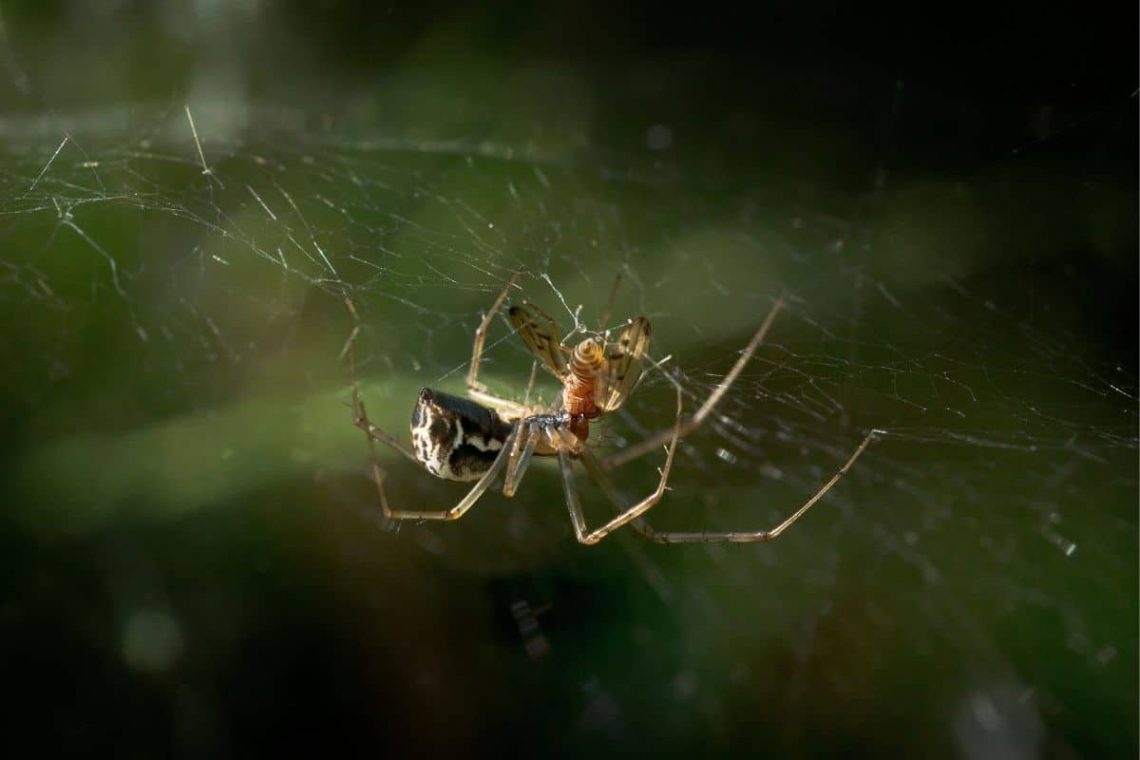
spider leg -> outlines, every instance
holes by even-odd
[[[354,417],[354,424],[367,434],[371,447],[376,439],[399,452],[418,466],[422,466],[410,450],[400,444],[398,440],[375,425],[368,419],[363,402],[360,396],[356,358],[355,343],[359,330],[359,325],[353,330],[342,352],[348,360],[352,385],[352,402]],[[351,301],[346,301],[351,313],[356,316],[355,308]],[[373,450],[373,460],[376,460],[375,454]]]
[[[672,439],[669,445],[666,458],[657,487],[653,492],[632,506],[622,507],[624,511],[600,527],[591,531],[587,529],[573,477],[572,468],[571,449],[567,446],[559,447],[559,462],[562,475],[567,504],[576,536],[579,542],[587,545],[596,543],[613,531],[638,518],[644,513],[657,504],[665,493],[666,485],[675,454],[682,415],[682,396],[679,387],[677,393],[677,416]],[[579,456],[594,458],[585,444],[580,447]],[[569,431],[561,430],[565,443],[569,444],[574,437]]]
[[[728,542],[742,543],[771,541],[779,536],[801,517],[841,480],[872,441],[885,433],[881,430],[872,429],[838,471],[812,496],[792,514],[777,526],[769,530],[749,531],[662,532],[655,529],[642,519],[635,521],[634,526],[645,537],[660,543],[705,543]],[[621,509],[623,501],[612,480],[595,458],[588,459],[584,456],[583,461],[591,475],[597,479],[604,492]]]
[[[487,332],[494,317],[502,306],[510,290],[522,275],[522,270],[518,270],[512,277],[485,314],[475,334],[466,382],[469,396],[475,400],[503,411],[521,416],[524,412],[524,406],[495,396],[488,391],[485,385],[478,381],[478,375]]]
[[[423,466],[416,458],[413,453],[369,420],[359,392],[359,384],[356,363],[355,340],[360,328],[355,328],[349,338],[344,351],[348,358],[352,381],[352,399],[355,425],[365,433],[368,443],[374,482],[376,483],[383,514],[390,519],[452,520],[459,518],[485,493],[509,459],[502,453],[461,500],[452,508],[445,510],[404,510],[394,509],[390,506],[384,486],[384,474],[380,466],[376,446],[377,441],[384,443],[402,454],[422,470]],[[511,451],[519,435],[520,427],[516,427],[504,442],[503,453]],[[351,313],[356,316],[355,309],[351,301],[346,301]]]
[[[528,419],[519,422],[515,429],[520,431],[514,446],[504,446],[504,451],[509,451],[509,458],[502,491],[505,496],[512,497],[529,465],[542,432],[541,426],[532,420]]]
[[[494,408],[500,415],[509,419],[522,418],[526,415],[526,406],[516,402],[498,397],[487,392],[474,389],[468,389],[468,397],[484,406]]]
[[[604,468],[602,463],[587,446],[583,448],[578,457],[585,467],[589,475],[601,489],[605,495],[616,508],[619,513],[624,513],[628,508],[628,500],[620,491],[609,474]],[[649,526],[643,517],[639,516],[631,522],[632,527],[644,536],[651,539],[658,533]]]
[[[463,516],[488,489],[507,463],[505,452],[510,450],[520,433],[517,426],[509,435],[505,442],[503,451],[463,498],[452,508],[444,510],[411,510],[393,509],[389,504],[384,486],[384,474],[377,461],[374,440],[370,433],[368,438],[372,461],[373,478],[376,483],[383,513],[386,518],[393,519],[441,520],[456,520]]]
[[[395,438],[384,431],[369,420],[366,414],[363,402],[359,395],[358,389],[354,383],[353,392],[354,424],[367,434],[371,447],[374,441],[379,441],[394,449],[420,467],[423,467],[411,451],[405,447]]]
[[[677,437],[683,438],[697,430],[731,387],[765,337],[771,325],[784,303],[782,295],[775,303],[757,331],[749,342],[734,366],[694,414],[681,423]],[[654,433],[644,440],[615,453],[601,462],[602,468],[610,470],[655,450],[669,441],[674,436],[674,428],[668,428]]]

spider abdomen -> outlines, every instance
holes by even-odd
[[[432,474],[443,479],[461,481],[475,481],[488,470],[498,456],[513,426],[502,420],[495,411],[466,399],[424,387],[420,392],[412,415],[411,426],[413,456]]]

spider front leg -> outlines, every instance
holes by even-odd
[[[525,407],[512,401],[493,395],[478,379],[478,375],[487,332],[494,317],[502,306],[510,290],[522,275],[522,269],[513,275],[484,316],[475,334],[466,382],[469,396],[476,401],[493,407],[502,412],[521,417],[525,411]]]
[[[682,415],[682,393],[677,387],[677,409],[676,422],[658,484],[655,490],[642,500],[628,507],[622,506],[623,512],[594,531],[588,531],[578,497],[573,477],[570,453],[576,441],[575,436],[565,429],[558,430],[563,444],[559,449],[559,460],[567,503],[577,540],[586,545],[594,544],[615,530],[636,519],[658,503],[664,494],[679,438]],[[597,462],[587,444],[581,443],[577,454],[585,461]]]
[[[644,520],[636,520],[633,525],[644,537],[659,543],[711,543],[728,542],[743,543],[771,541],[778,537],[801,517],[838,483],[873,440],[886,433],[882,430],[872,429],[843,465],[822,487],[791,515],[771,530],[744,531],[661,532],[653,528]],[[620,509],[624,509],[624,500],[602,464],[587,451],[583,454],[582,459],[590,474],[596,479],[606,495]]]
[[[749,342],[736,363],[725,377],[693,415],[688,418],[680,425],[678,437],[683,438],[697,430],[730,388],[762,342],[784,303],[782,295],[777,300],[757,331]],[[614,454],[601,462],[601,466],[607,470],[615,468],[646,454],[665,444],[674,434],[673,429],[663,429],[645,439]]]

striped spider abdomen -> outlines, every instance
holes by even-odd
[[[513,426],[502,420],[496,411],[464,398],[424,387],[420,392],[414,408],[411,423],[412,450],[415,457],[433,475],[447,480],[464,481],[478,480],[493,464]]]

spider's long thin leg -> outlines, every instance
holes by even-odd
[[[504,450],[509,458],[502,491],[505,496],[509,497],[513,496],[519,484],[529,465],[542,432],[541,427],[535,423],[523,420],[518,423],[516,429],[520,431],[515,446],[504,446]]]
[[[422,464],[416,459],[415,455],[395,438],[384,431],[368,419],[363,402],[359,395],[358,388],[354,381],[353,394],[354,424],[367,434],[371,446],[374,441],[379,441],[396,450],[418,466],[422,468]],[[373,458],[375,461],[375,452],[373,451]]]
[[[559,447],[559,460],[567,503],[577,540],[584,544],[594,544],[613,531],[638,518],[659,502],[664,494],[669,474],[674,458],[682,416],[682,396],[679,387],[677,393],[677,415],[673,438],[669,445],[666,458],[657,487],[652,493],[632,506],[623,507],[623,512],[600,527],[592,531],[588,531],[578,497],[572,471],[572,462],[568,447]],[[587,446],[583,445],[579,455],[593,457]],[[574,437],[567,431],[561,431],[564,436]]]
[[[694,414],[681,423],[678,437],[683,438],[697,430],[733,384],[763,340],[784,302],[782,296],[777,300],[757,331],[744,349],[735,365]],[[605,469],[612,469],[648,453],[667,443],[673,435],[673,428],[668,428],[657,432],[640,442],[615,453],[601,462]]]
[[[383,483],[384,475],[376,459],[374,439],[369,435],[369,443],[372,460],[373,477],[376,483],[383,512],[388,519],[449,520],[456,520],[463,516],[488,489],[507,463],[507,455],[500,454],[464,497],[452,508],[445,510],[413,510],[393,509],[389,504]],[[510,450],[520,432],[517,426],[508,436],[504,444],[504,451]]]
[[[355,341],[359,331],[359,327],[353,329],[343,352],[348,356],[352,381],[352,394],[355,425],[365,433],[368,443],[374,481],[376,485],[383,514],[390,519],[454,520],[462,516],[483,494],[506,464],[508,459],[501,454],[457,505],[447,510],[404,510],[392,509],[388,501],[384,484],[384,475],[379,463],[376,447],[377,440],[384,443],[404,455],[419,468],[424,467],[408,449],[369,420],[359,392],[359,383],[356,364]],[[520,432],[517,426],[504,441],[503,451],[511,451]],[[355,308],[350,299],[345,301],[350,311],[356,317]]]
[[[640,533],[651,540],[661,543],[767,542],[778,537],[801,517],[841,480],[872,441],[885,433],[881,430],[873,429],[862,441],[843,465],[819,490],[789,517],[771,530],[744,531],[661,532],[653,528],[643,520],[635,521],[635,527]],[[609,476],[596,460],[583,457],[583,461],[591,475],[595,477],[606,494],[620,508],[624,508],[619,492]]]
[[[466,382],[469,396],[478,402],[521,416],[525,407],[514,402],[494,396],[478,379],[478,375],[487,332],[494,317],[502,306],[510,290],[516,283],[523,273],[520,269],[512,277],[485,314],[475,334]]]
[[[399,452],[418,466],[422,466],[415,457],[412,452],[403,446],[399,441],[376,426],[368,419],[359,390],[359,380],[357,368],[355,342],[360,330],[359,324],[353,329],[341,354],[347,356],[349,364],[352,388],[352,401],[354,417],[354,424],[368,435],[370,441],[377,440],[389,446]],[[346,298],[346,303],[353,317],[357,317],[354,304]]]

